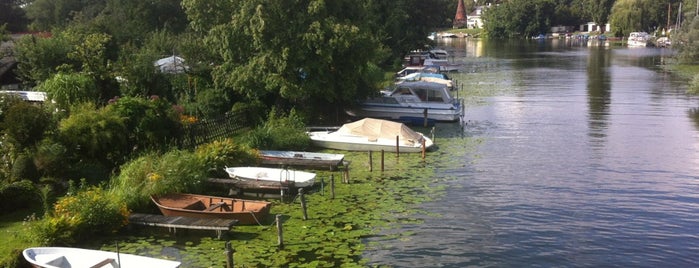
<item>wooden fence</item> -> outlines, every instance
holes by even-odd
[[[211,120],[201,121],[193,124],[187,125],[183,127],[183,134],[179,143],[181,148],[193,148],[199,145],[210,142],[215,140],[233,136],[251,128],[251,124],[244,112],[240,112],[236,113],[228,113],[224,116],[220,118]]]

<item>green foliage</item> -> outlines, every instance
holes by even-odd
[[[33,182],[37,182],[40,176],[37,170],[37,168],[31,156],[25,153],[20,153],[17,157],[14,162],[12,168],[12,173],[10,177],[12,181],[29,180]]]
[[[34,162],[38,170],[43,176],[56,177],[62,177],[66,174],[66,168],[71,164],[68,160],[68,151],[64,144],[58,142],[51,138],[45,138],[40,141],[34,154]]]
[[[42,138],[44,133],[50,127],[50,116],[43,110],[41,108],[25,102],[17,102],[7,110],[2,123],[5,132],[8,136],[10,141],[16,146],[21,149],[28,148],[32,146]]]
[[[80,73],[57,73],[38,86],[38,91],[43,91],[47,93],[48,98],[56,102],[57,106],[61,109],[67,110],[70,106],[79,104],[85,102],[93,102],[97,104],[99,95],[95,80],[92,76]]]
[[[673,39],[673,46],[676,47],[678,52],[677,57],[679,64],[699,64],[699,16],[695,16],[691,23],[686,24],[682,28],[676,35]]]
[[[273,108],[267,119],[262,125],[247,133],[242,137],[243,141],[253,148],[277,150],[304,150],[310,146],[310,139],[307,134],[305,128],[304,120],[298,115],[296,111],[292,109],[290,113],[286,116],[277,113]]]
[[[0,184],[0,213],[3,214],[9,213],[18,210],[40,207],[41,203],[41,196],[38,190],[30,180],[22,180],[7,184]]]
[[[148,153],[125,164],[120,168],[122,172],[111,180],[110,193],[126,203],[129,208],[134,211],[147,211],[152,205],[150,199],[151,195],[161,194],[173,192],[186,192],[195,193],[200,191],[203,187],[206,177],[207,168],[201,159],[191,152],[178,150],[174,150],[161,155],[154,153]]]
[[[78,106],[74,107],[70,116],[59,123],[59,138],[68,150],[73,161],[78,162],[82,160],[97,161],[109,167],[113,167],[123,162],[130,151],[128,148],[128,138],[125,134],[128,130],[125,125],[124,118],[117,114],[108,111],[104,109],[98,110],[91,104],[86,103]]]
[[[76,192],[65,196],[59,199],[55,205],[51,214],[36,222],[34,222],[31,228],[32,237],[38,242],[47,245],[65,244],[92,239],[94,235],[102,235],[114,233],[127,224],[129,212],[124,202],[109,195],[100,187],[93,186],[91,187],[82,187]]]
[[[699,94],[699,74],[695,74],[697,75],[694,75],[689,85],[688,92],[688,93],[696,95]]]
[[[366,75],[367,63],[373,60],[380,45],[372,34],[371,29],[364,27],[366,13],[362,6],[350,1],[283,1],[279,2],[251,1],[242,2],[238,5],[220,5],[226,16],[209,16],[210,5],[196,0],[182,2],[193,25],[208,25],[205,41],[218,57],[212,75],[216,87],[233,90],[245,98],[240,101],[263,98],[271,102],[308,109],[315,103],[340,103],[352,100],[359,94],[369,92],[376,81],[370,81]]]
[[[218,177],[225,177],[226,175],[223,169],[227,166],[244,166],[255,165],[259,157],[259,152],[246,146],[234,142],[233,139],[225,139],[220,141],[215,141],[197,147],[195,151],[196,156],[203,161],[204,165],[209,168],[209,176]]]
[[[158,150],[165,151],[173,145],[177,139],[181,128],[179,120],[179,116],[170,103],[156,96],[151,96],[150,99],[131,97],[120,98],[113,100],[111,104],[104,109],[107,114],[123,119],[126,129],[120,135],[127,140],[131,148],[136,152],[140,152],[148,150]]]
[[[496,38],[514,38],[512,37],[526,38],[549,32],[551,26],[551,14],[554,14],[555,6],[551,0],[524,0],[520,1],[509,1],[487,9],[483,15],[484,27],[489,37]]]
[[[613,5],[609,19],[615,34],[619,36],[628,37],[629,33],[641,31],[650,32],[659,31],[665,28],[668,16],[668,12],[660,12],[668,10],[668,6],[673,1],[641,0],[618,0]],[[675,9],[675,15],[671,17],[676,17],[676,13],[677,5],[672,4],[671,11]]]
[[[72,63],[67,57],[73,47],[68,39],[63,37],[60,33],[54,33],[54,36],[50,38],[41,37],[33,35],[29,35],[22,38],[15,44],[15,53],[18,63],[18,74],[26,84],[37,84],[51,77],[61,65]]]

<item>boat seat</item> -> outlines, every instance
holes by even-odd
[[[213,204],[206,210],[209,211],[213,211],[219,208],[222,208],[223,211],[231,211],[231,209],[229,205],[224,202],[218,202],[220,203]]]
[[[89,267],[90,268],[95,268],[102,267],[108,264],[109,264],[113,267],[118,267],[118,265],[114,259],[110,258],[107,258],[98,263]]]
[[[190,203],[183,207],[184,209],[197,210],[204,210],[206,209],[206,205],[200,200],[193,201],[195,202]]]

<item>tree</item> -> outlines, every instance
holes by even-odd
[[[329,115],[343,103],[350,103],[358,96],[367,95],[375,82],[370,79],[371,66],[380,44],[364,23],[368,15],[362,5],[350,0],[336,1],[306,0],[282,1],[245,1],[236,5],[211,4],[203,0],[184,0],[183,5],[195,29],[206,31],[204,40],[218,58],[214,65],[212,76],[216,87],[235,91],[245,101],[261,98],[286,110],[290,107],[302,108],[308,113],[319,115]],[[207,12],[214,5],[218,8],[230,8],[208,16]]]
[[[640,31],[651,32],[669,27],[668,22],[668,7],[670,10],[670,16],[675,17],[671,14],[677,14],[671,10],[676,10],[678,7],[669,0],[658,1],[656,0],[619,0],[614,5],[610,16],[610,20],[614,26],[614,32],[620,36],[628,36],[630,32]]]
[[[588,0],[587,7],[587,12],[590,17],[596,24],[600,26],[600,32],[604,32],[609,29],[604,28],[608,21],[608,18],[612,8],[615,0]]]
[[[6,25],[8,31],[13,32],[25,31],[28,21],[24,9],[22,9],[22,5],[26,4],[24,0],[5,0],[0,2],[0,9],[3,13],[3,16],[0,16],[0,26]]]
[[[494,38],[517,37],[529,37],[548,32],[551,26],[551,19],[548,15],[554,13],[555,6],[553,2],[548,0],[522,0],[520,1],[511,1],[489,8],[484,14],[484,27],[489,36]]]

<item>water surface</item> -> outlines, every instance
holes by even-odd
[[[471,105],[467,110],[465,132],[468,139],[482,139],[476,151],[464,155],[458,166],[438,168],[438,176],[453,177],[445,196],[440,200],[424,204],[425,209],[438,215],[419,215],[424,224],[402,226],[393,232],[410,232],[415,234],[395,240],[383,237],[372,238],[382,245],[367,252],[370,263],[400,267],[654,267],[662,266],[699,267],[699,134],[696,117],[699,104],[697,97],[685,95],[687,81],[664,71],[661,67],[672,55],[671,50],[654,48],[597,47],[567,42],[496,42],[458,40],[441,45],[465,68],[457,76],[468,91],[469,85],[492,85],[492,96],[485,98],[482,105]],[[482,81],[471,81],[476,76]]]

